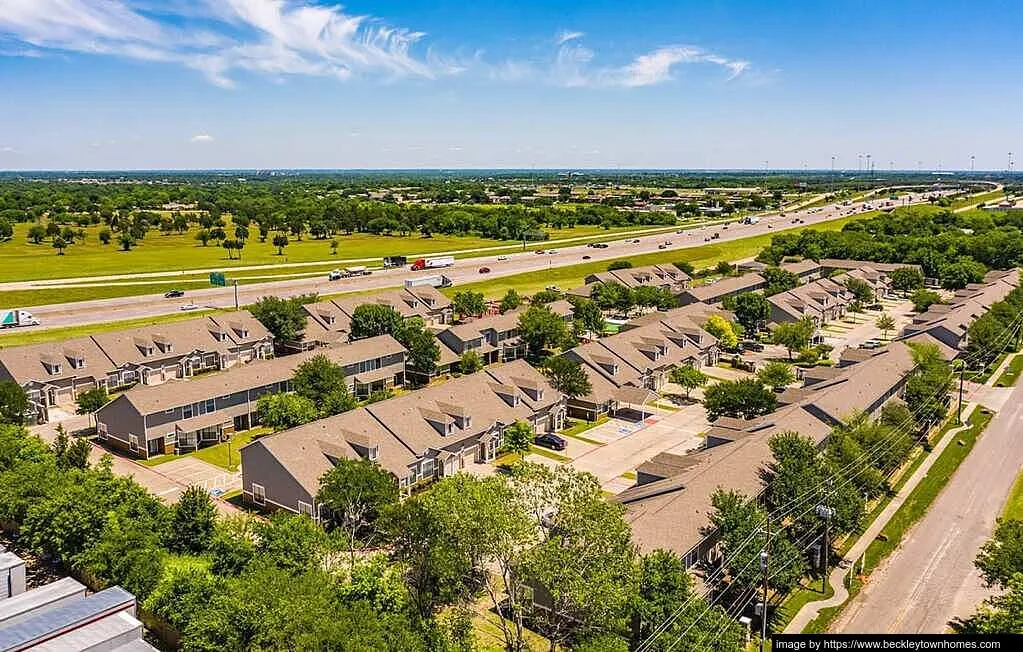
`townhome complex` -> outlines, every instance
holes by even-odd
[[[869,359],[844,369],[832,379],[805,388],[802,396],[772,413],[754,420],[719,419],[707,433],[706,449],[684,456],[669,454],[658,455],[637,469],[637,485],[613,498],[626,506],[634,539],[645,553],[660,548],[676,551],[689,567],[701,561],[714,561],[716,537],[708,532],[708,515],[714,511],[710,500],[717,489],[722,487],[757,496],[762,490],[761,474],[773,458],[768,443],[772,435],[793,430],[821,444],[833,428],[846,423],[857,414],[876,414],[885,403],[899,394],[914,364],[909,346],[897,342],[880,351],[874,351]]]
[[[820,446],[834,427],[847,425],[850,418],[862,414],[875,417],[887,402],[899,396],[914,365],[910,345],[932,345],[947,362],[966,351],[968,326],[996,302],[1001,300],[1019,284],[1019,270],[988,273],[983,283],[973,284],[957,292],[953,302],[933,306],[931,310],[916,317],[895,342],[879,350],[846,349],[837,367],[808,370],[802,374],[803,386],[784,390],[779,396],[779,408],[771,414],[752,420],[721,418],[706,432],[706,448],[690,455],[659,454],[637,468],[637,485],[613,498],[626,506],[635,541],[644,552],[666,547],[683,556],[687,565],[717,561],[716,534],[708,531],[712,495],[721,487],[756,497],[763,490],[762,475],[773,458],[768,442],[773,435],[791,430],[812,438]],[[892,266],[871,280],[870,270],[850,264],[851,272],[864,272],[863,278],[884,284],[881,277],[900,266]]]
[[[162,454],[187,452],[228,439],[234,432],[248,429],[258,424],[257,401],[263,394],[291,391],[291,379],[300,364],[319,353],[343,367],[350,390],[358,397],[365,397],[378,389],[404,385],[405,349],[388,334],[343,345],[255,362],[244,366],[190,380],[169,381],[161,386],[139,386],[120,394],[96,413],[98,436],[112,447],[146,458]]]
[[[109,332],[57,342],[7,348],[0,351],[0,378],[15,381],[27,391],[32,407],[32,416],[41,423],[49,419],[49,408],[72,409],[78,393],[95,387],[104,387],[112,391],[138,384],[152,386],[174,379],[188,378],[212,371],[220,371],[255,360],[270,357],[273,352],[273,336],[247,310],[183,321]]]
[[[246,499],[256,504],[320,516],[316,497],[320,477],[340,459],[370,459],[395,474],[404,490],[422,480],[450,475],[473,464],[493,461],[502,443],[505,429],[517,421],[527,422],[536,433],[560,430],[565,422],[565,397],[552,388],[545,377],[521,359],[449,381],[256,440],[242,449],[243,491]]]

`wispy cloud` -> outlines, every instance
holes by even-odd
[[[410,29],[388,26],[373,17],[347,14],[338,6],[323,6],[295,0],[206,0],[186,6],[176,2],[166,3],[159,9],[144,0],[5,0],[0,15],[0,31],[15,48],[4,47],[4,38],[0,36],[0,50],[9,55],[23,56],[48,51],[59,51],[116,56],[138,60],[175,63],[203,72],[211,82],[223,86],[234,86],[237,71],[247,71],[275,76],[310,75],[346,79],[363,73],[432,78],[461,71],[457,63],[430,53],[418,57],[412,50],[425,34]]]
[[[208,143],[214,141],[214,137],[206,133],[201,133],[193,136],[189,139],[191,143]]]
[[[726,72],[725,80],[729,81],[748,72],[751,66],[748,61],[726,57],[693,45],[674,45],[661,47],[636,55],[632,59],[617,65],[598,64],[598,53],[579,42],[583,34],[575,32],[558,35],[559,45],[549,60],[522,60],[510,59],[489,67],[490,78],[508,82],[535,81],[570,88],[633,88],[657,85],[671,81],[680,66],[698,64],[720,67]]]
[[[580,31],[561,30],[556,37],[556,42],[559,46],[569,41],[578,39],[583,37],[584,33]]]
[[[345,80],[362,77],[387,80],[407,77],[432,79],[464,73],[482,74],[501,82],[537,82],[566,87],[605,88],[632,88],[656,85],[672,80],[681,65],[701,64],[725,69],[727,81],[747,73],[751,63],[690,45],[672,45],[650,49],[616,64],[605,64],[597,51],[583,45],[584,32],[564,29],[555,35],[555,48],[545,59],[513,57],[498,63],[485,61],[479,52],[465,59],[445,54],[425,45],[425,33],[413,29],[388,25],[375,17],[347,13],[341,6],[319,4],[320,0],[0,0],[0,56],[26,57],[60,53],[99,55],[184,66],[202,73],[210,82],[223,87],[234,87],[243,73],[263,75],[279,81],[291,76],[313,76]]]

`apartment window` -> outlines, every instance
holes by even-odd
[[[177,437],[176,431],[169,431],[165,436],[165,441],[168,443],[172,443],[176,441]]]
[[[208,399],[204,402],[205,412],[208,413],[215,411],[215,399]]]
[[[172,408],[165,410],[164,414],[173,414],[175,410],[174,408]]]
[[[252,490],[253,502],[259,505],[263,505],[265,502],[265,487],[259,484],[253,483],[252,486]]]
[[[192,418],[194,414],[194,408],[192,404],[188,404],[182,408],[182,418],[187,419]]]

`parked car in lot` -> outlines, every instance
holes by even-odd
[[[559,286],[555,285],[550,285],[545,287],[545,289],[549,291],[556,292],[560,293],[562,291]]]
[[[180,309],[182,311],[190,311],[197,310],[201,307],[194,303],[190,302],[181,306]]]
[[[486,274],[491,272],[490,268],[483,266],[485,267],[481,267],[478,269],[478,273],[482,274]]]
[[[557,451],[561,451],[565,450],[567,446],[567,442],[564,438],[552,433],[548,433],[537,436],[534,440],[534,444]]]
[[[859,349],[874,349],[878,348],[882,346],[882,342],[876,339],[871,338],[865,341],[859,345]]]
[[[179,289],[173,289],[165,293],[164,298],[179,298],[184,296],[184,291]]]
[[[882,311],[884,308],[883,304],[877,303],[873,304],[872,304],[865,307],[866,310],[877,311]]]

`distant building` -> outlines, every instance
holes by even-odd
[[[24,579],[24,561],[0,548],[0,580],[7,579],[7,584],[0,583],[0,652],[18,652],[33,650],[39,652],[147,652],[157,650],[143,640],[143,625],[136,617],[136,599],[132,594],[117,585],[89,595],[85,586],[68,577],[40,587],[27,588]]]

